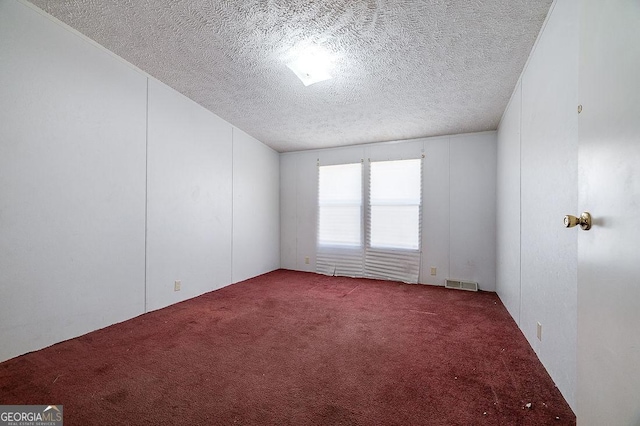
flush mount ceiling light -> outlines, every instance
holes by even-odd
[[[287,63],[287,67],[292,70],[305,86],[306,86],[333,78],[330,73],[333,63],[332,57],[327,52],[320,48],[314,46],[306,48],[293,56],[293,59]]]

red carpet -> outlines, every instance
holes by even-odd
[[[220,425],[515,425],[576,424],[574,415],[495,294],[466,292],[435,287],[370,280],[329,277],[312,274],[279,270],[5,362],[0,364],[0,404],[63,404],[65,425],[175,425],[179,424]]]

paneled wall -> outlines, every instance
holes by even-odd
[[[444,278],[451,278],[477,281],[482,290],[495,290],[495,230],[496,132],[482,133],[363,145],[353,147],[286,153],[281,155],[280,163],[281,219],[281,264],[283,268],[306,271],[316,271],[318,163],[322,165],[364,161],[418,158],[424,153],[423,178],[423,217],[421,270],[419,282],[444,286]],[[436,267],[436,276],[430,275],[430,267]]]
[[[27,3],[3,0],[0,4],[0,325],[0,361],[65,340],[279,267],[278,153],[89,40]],[[231,253],[246,251],[246,247],[256,247],[245,258]],[[174,280],[182,280],[182,290],[174,292]],[[252,199],[260,203],[260,208],[248,208]]]
[[[232,129],[229,124],[160,82],[149,81],[147,229],[147,310],[157,309],[231,283],[232,214]],[[174,291],[174,280],[181,280],[181,292]]]
[[[233,133],[233,259],[232,282],[238,282],[280,267],[279,242],[280,238],[279,193],[279,155],[265,145],[235,127]]]
[[[498,271],[497,292],[567,400],[575,411],[577,310],[577,233],[563,228],[563,215],[577,213],[578,114],[578,32],[579,6],[577,0],[557,0],[553,6],[499,127],[498,138]],[[537,338],[537,323],[542,324],[542,339]]]

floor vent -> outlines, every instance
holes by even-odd
[[[472,282],[456,280],[446,279],[445,282],[445,288],[457,289],[471,291],[478,291],[478,286],[477,282]]]

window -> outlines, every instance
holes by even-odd
[[[370,187],[369,212],[370,216],[369,233],[369,246],[378,249],[395,249],[420,250],[420,218],[421,196],[421,159],[408,160],[371,162],[370,167]]]
[[[353,247],[362,245],[362,163],[325,166],[319,166],[319,176],[318,245],[323,246]]]
[[[421,255],[420,250],[422,159],[394,161],[379,161],[318,167],[318,247],[316,261],[317,272],[329,275],[352,276],[389,279],[412,283],[418,282]],[[363,175],[368,175],[368,179],[363,180]]]

